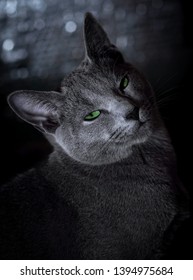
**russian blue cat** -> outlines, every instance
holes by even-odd
[[[8,96],[8,103],[16,114],[39,130],[43,132],[53,146],[54,150],[47,159],[25,173],[18,176],[12,181],[0,188],[0,256],[4,259],[153,259],[163,257],[166,244],[173,226],[183,210],[185,199],[184,191],[177,176],[175,155],[168,134],[160,117],[156,104],[153,90],[143,75],[130,64],[126,62],[120,51],[111,43],[102,27],[91,14],[87,12],[84,24],[85,58],[76,69],[63,80],[60,92],[17,91]]]

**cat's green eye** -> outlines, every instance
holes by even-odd
[[[98,118],[101,113],[98,109],[97,111],[94,111],[85,116],[84,120],[87,121],[92,121],[97,118]]]
[[[128,85],[129,84],[129,80],[125,75],[124,79],[123,77],[120,83],[120,89],[121,91],[125,89]]]

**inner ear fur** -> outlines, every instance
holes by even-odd
[[[59,104],[61,101],[61,97],[59,93],[51,91],[52,92],[34,91],[28,91],[22,90],[24,91],[18,91],[14,92],[8,96],[8,104],[12,109],[20,118],[29,123],[33,125],[39,130],[48,133],[54,133],[57,128],[60,124],[59,108]]]

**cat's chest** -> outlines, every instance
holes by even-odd
[[[143,180],[143,184],[139,183],[136,176],[129,175],[125,177],[123,172],[121,177],[117,180],[118,173],[114,170],[109,178],[109,172],[104,173],[98,177],[83,175],[67,177],[67,173],[62,179],[62,184],[58,185],[53,183],[53,180],[46,180],[42,176],[41,181],[34,181],[34,188],[29,188],[29,192],[26,199],[26,192],[19,192],[20,199],[17,204],[17,208],[14,214],[18,212],[20,224],[27,241],[29,234],[33,237],[32,240],[36,245],[40,243],[46,247],[49,243],[48,251],[53,249],[56,257],[71,258],[75,255],[76,257],[92,259],[103,258],[131,258],[138,255],[137,247],[141,246],[141,253],[146,257],[147,252],[151,252],[152,245],[147,249],[146,243],[151,244],[153,236],[155,246],[163,233],[173,219],[174,213],[170,199],[165,193],[163,186],[157,186],[149,180]],[[57,181],[60,182],[59,177]]]
[[[104,258],[108,258],[105,252],[107,247],[114,247],[119,248],[123,252],[123,247],[129,253],[137,255],[135,248],[140,244],[142,252],[144,247],[144,252],[152,249],[145,248],[144,244],[148,243],[154,238],[155,245],[172,220],[175,214],[175,208],[171,203],[172,198],[165,192],[166,186],[159,185],[159,179],[157,186],[150,180],[145,180],[141,181],[137,180],[137,176],[122,176],[121,180],[116,180],[113,174],[110,178],[106,177],[104,182],[102,176],[98,180],[92,179],[84,179],[79,178],[77,182],[76,188],[69,188],[68,191],[63,193],[63,197],[67,204],[71,206],[76,215],[74,222],[75,222],[77,230],[76,233],[76,242],[83,245],[80,249],[84,257],[89,257],[97,258],[98,255],[104,254]],[[114,256],[112,258],[125,257],[124,255],[120,256]],[[101,250],[100,252],[101,244],[105,244]]]
[[[150,215],[154,219],[160,221],[165,219],[169,212],[173,212],[175,208],[175,197],[170,188],[170,181],[157,176],[157,178],[153,177],[150,170],[149,174],[145,171],[139,171],[124,170],[110,170],[104,171],[96,176],[75,176],[73,179],[73,188],[70,180],[68,186],[65,186],[65,191],[63,192],[63,196],[66,201],[75,208],[81,220],[92,221],[93,217],[99,220],[103,223],[111,223],[119,225],[126,219],[136,224],[136,221],[149,219]]]

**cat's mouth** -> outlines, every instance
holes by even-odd
[[[115,137],[114,138],[115,143],[125,142],[123,141],[130,136],[130,137],[137,133],[137,132],[141,126],[142,124],[141,122],[137,121],[132,121],[132,123],[130,122],[127,126],[123,128],[119,131],[117,133]]]
[[[114,137],[114,142],[117,144],[123,144],[131,140],[138,139],[136,138],[141,138],[145,133],[145,129],[146,131],[148,125],[148,121],[144,122],[138,121],[134,121],[136,122],[132,125],[133,126],[129,125],[124,128],[118,133],[117,134],[115,139]]]

